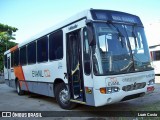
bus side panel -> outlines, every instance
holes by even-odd
[[[88,91],[85,89],[85,95],[86,95],[86,104],[91,106],[95,106],[95,100],[96,98],[94,98],[94,94],[95,94],[94,91],[93,87],[89,88],[90,90]],[[91,91],[90,93],[89,91]],[[86,87],[85,87],[86,88]]]
[[[26,91],[33,92],[33,88],[35,87],[33,87],[35,82],[36,84],[37,82],[37,77],[32,77],[32,73],[33,69],[36,69],[37,65],[35,64],[29,64],[31,65],[22,66],[23,76],[24,74],[24,80],[20,79],[22,83],[21,84],[21,89]]]
[[[8,76],[8,71],[5,67],[4,71],[4,75],[5,83],[10,87],[16,88],[15,81],[15,76],[12,68],[11,71],[11,79],[9,81]]]
[[[9,85],[8,72],[7,68],[4,67],[4,78],[5,82],[9,87]]]
[[[30,83],[26,81],[21,81],[21,89],[25,91],[30,91],[28,92],[32,91],[32,85],[28,84]]]
[[[27,91],[39,94],[53,97],[54,96],[53,87],[53,83],[49,83],[46,78],[46,76],[49,76],[49,72],[48,74],[49,69],[44,69],[47,68],[48,68],[48,63],[43,63],[43,65],[39,64],[35,64],[26,66],[23,66],[24,78],[26,79],[22,81],[22,84],[21,89]],[[42,80],[40,81],[37,80],[40,78],[42,78]],[[52,80],[51,82],[53,82]],[[41,66],[43,67],[40,67]]]
[[[9,86],[15,88],[16,88],[15,79],[13,79],[9,81],[10,86],[9,84]]]
[[[6,79],[5,80],[5,85],[6,83],[9,87],[16,88],[15,81],[15,79],[10,79],[12,80]]]
[[[21,89],[27,91],[39,94],[47,96],[54,97],[53,86],[53,84],[49,83],[45,82],[47,83],[43,82],[33,82],[29,81],[31,82],[27,81],[27,82],[22,81],[22,84]],[[27,88],[26,85],[28,86],[28,89],[25,88]]]
[[[6,60],[5,63],[6,65],[4,67],[4,75],[5,83],[10,87],[16,88],[14,87],[16,87],[15,84],[15,76],[13,68],[11,66],[11,53],[9,53],[4,56],[8,57],[4,60]]]
[[[64,62],[64,58],[61,60],[53,61],[49,62],[39,63],[32,65],[24,66],[22,67],[23,69],[25,81],[24,79],[21,87],[22,89],[23,90],[31,92],[48,96],[54,97],[54,90],[53,85],[54,81],[56,78],[60,79],[64,81],[64,83],[67,83],[67,79],[64,79],[64,75],[66,67]]]
[[[5,79],[5,84],[8,84],[6,85],[10,86],[9,80],[7,79]]]

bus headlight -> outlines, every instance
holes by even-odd
[[[107,95],[108,94],[116,92],[119,92],[120,88],[118,87],[107,87],[106,90]]]
[[[105,87],[107,88],[104,87],[102,88],[100,88],[100,92],[103,94],[110,94],[115,92],[119,92],[120,88],[118,87]]]
[[[149,81],[148,84],[149,85],[153,85],[155,83],[155,79],[153,79]]]

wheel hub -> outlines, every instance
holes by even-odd
[[[69,94],[68,90],[64,89],[60,92],[59,97],[61,102],[65,104],[67,104],[69,101]]]

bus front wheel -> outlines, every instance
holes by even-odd
[[[23,89],[22,91],[21,89],[19,81],[17,79],[16,84],[16,90],[18,94],[19,95],[23,95],[24,93]]]
[[[59,104],[61,108],[66,109],[71,109],[75,107],[76,105],[76,103],[71,102],[70,99],[70,95],[68,90],[65,84],[63,83],[61,83],[57,85],[55,89],[55,95],[57,103]]]

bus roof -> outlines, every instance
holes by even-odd
[[[39,33],[31,37],[23,42],[18,44],[18,47],[20,47],[31,42],[40,38],[46,35],[51,33],[52,32],[56,31],[64,27],[77,21],[81,19],[85,19],[88,15],[89,17],[89,10],[85,10],[69,18],[62,22],[47,29],[46,29]],[[10,52],[10,50],[8,50],[3,54],[6,54]]]
[[[50,33],[58,30],[72,24],[73,23],[83,19],[88,19],[94,21],[113,21],[122,22],[135,23],[143,26],[138,16],[137,16],[130,14],[122,12],[110,10],[91,9],[86,9],[88,10],[85,10],[71,17],[60,23],[45,30],[41,32],[19,44],[18,43],[18,47],[22,47],[22,46],[27,44],[44,36],[50,34]],[[10,52],[10,50],[9,50],[4,53],[5,54],[6,54]]]

